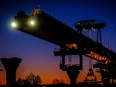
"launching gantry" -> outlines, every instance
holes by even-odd
[[[18,15],[13,18],[15,19],[10,20],[9,26],[13,29],[19,30],[28,34],[30,34],[37,37],[60,46],[61,48],[72,49],[70,48],[75,48],[76,51],[78,48],[78,47],[85,51],[89,51],[89,54],[85,54],[85,56],[88,56],[96,60],[105,60],[107,59],[111,61],[116,62],[115,56],[116,58],[116,53],[109,49],[105,47],[101,44],[98,42],[94,41],[91,39],[81,34],[79,34],[77,30],[75,30],[64,23],[63,23],[60,21],[51,16],[40,9],[34,9],[33,12],[33,16],[31,15],[26,15],[24,11],[20,11],[16,14]]]
[[[19,11],[15,17],[10,21],[9,26],[13,29],[15,29],[23,32],[29,34],[47,41],[57,45],[60,46],[60,49],[53,52],[57,56],[62,56],[62,63],[60,66],[62,70],[64,70],[71,69],[72,73],[76,68],[77,72],[82,69],[82,55],[84,55],[93,59],[100,61],[107,61],[105,60],[116,63],[116,53],[109,49],[105,47],[98,41],[94,41],[91,39],[87,37],[82,34],[80,34],[81,31],[77,32],[79,31],[75,30],[64,23],[63,23],[50,15],[46,13],[40,9],[35,9],[32,11],[32,15],[28,15],[23,11]],[[67,55],[79,55],[80,57],[80,62],[79,66],[75,66],[68,68],[67,67],[65,64],[65,56]],[[98,25],[85,25],[86,27],[91,28],[92,28],[96,27],[101,28],[105,26],[105,25],[103,22],[100,27],[99,23]],[[74,79],[76,78],[71,77],[72,74],[71,72],[69,76],[69,77]],[[79,27],[81,28],[80,24],[75,25]],[[74,75],[77,76],[79,75]],[[97,26],[99,25],[99,27]],[[68,74],[68,71],[67,72]]]

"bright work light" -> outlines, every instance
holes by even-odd
[[[28,25],[31,27],[35,27],[37,24],[37,20],[33,18],[28,20]]]
[[[17,23],[16,25],[16,22],[12,22],[11,25],[12,27],[16,27]]]
[[[16,29],[17,27],[18,29],[18,22],[16,20],[12,20],[11,22],[10,20],[10,28]]]
[[[35,23],[34,19],[33,21],[32,19],[30,22],[31,25],[34,25]]]

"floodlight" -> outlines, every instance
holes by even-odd
[[[33,27],[35,27],[37,24],[37,20],[33,18],[32,18],[28,20],[28,26]]]
[[[10,28],[16,29],[17,27],[18,29],[18,22],[16,20],[12,20],[11,22],[10,20]]]

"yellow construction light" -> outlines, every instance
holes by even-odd
[[[30,18],[28,21],[28,26],[31,27],[36,27],[37,25],[37,20],[34,18]]]

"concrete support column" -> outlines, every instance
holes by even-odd
[[[80,72],[81,71],[75,70],[67,70],[67,73],[70,79],[70,83],[71,87],[76,87],[76,80]]]
[[[21,61],[21,58],[18,58],[14,57],[12,58],[1,58],[2,64],[3,64],[6,71],[6,83],[7,87],[16,87],[15,83],[16,85],[16,71]]]

